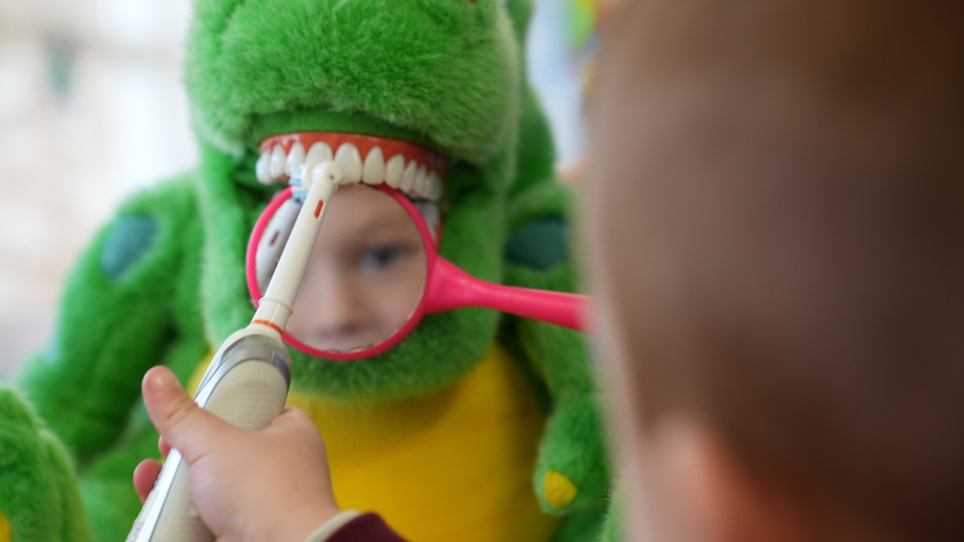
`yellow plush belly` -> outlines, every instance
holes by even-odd
[[[546,420],[519,365],[497,346],[462,380],[444,391],[428,397],[372,404],[342,402],[292,393],[287,402],[306,411],[313,418],[326,442],[336,496],[342,508],[379,512],[395,530],[412,542],[458,541],[540,541],[550,539],[558,519],[541,513],[531,485],[538,443]]]

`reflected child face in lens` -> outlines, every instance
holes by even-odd
[[[383,191],[359,185],[340,187],[333,197],[321,227],[287,326],[290,335],[309,346],[326,351],[341,352],[370,346],[386,340],[410,319],[421,298],[425,285],[427,272],[426,257],[419,229],[410,215],[393,197]]]

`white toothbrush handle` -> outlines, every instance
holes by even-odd
[[[253,430],[261,429],[281,413],[284,407],[290,380],[290,357],[282,342],[275,338],[243,330],[228,340],[212,362],[195,397],[195,401],[202,407],[235,426]],[[188,465],[176,450],[171,450],[152,490],[128,537],[126,542],[210,542],[215,538],[199,518],[193,502]]]

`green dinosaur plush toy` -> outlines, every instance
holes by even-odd
[[[138,398],[140,379],[149,366],[167,364],[187,385],[195,384],[220,341],[249,322],[253,311],[245,283],[244,260],[248,234],[273,193],[284,186],[285,171],[313,152],[330,153],[351,178],[371,161],[384,160],[385,177],[364,182],[397,184],[409,196],[428,200],[439,209],[444,226],[439,253],[472,275],[491,282],[571,292],[576,280],[568,252],[568,193],[553,181],[553,149],[548,126],[526,79],[522,47],[531,6],[527,0],[197,0],[188,45],[186,80],[202,157],[198,169],[131,198],[96,238],[69,278],[54,341],[25,368],[20,384],[42,424],[11,390],[0,390],[0,536],[14,540],[123,540],[141,506],[130,484],[136,462],[156,454],[157,437]],[[343,507],[377,511],[410,540],[594,540],[598,535],[609,486],[609,474],[584,338],[575,332],[478,308],[429,315],[403,343],[379,356],[351,362],[325,360],[294,351],[291,402],[310,412],[326,438],[337,498]],[[432,166],[405,155],[402,170],[384,152],[401,140],[432,151],[445,159],[445,180],[431,178]],[[73,487],[77,471],[86,519]],[[70,453],[71,462],[49,434],[53,433]],[[35,535],[45,525],[52,537]]]

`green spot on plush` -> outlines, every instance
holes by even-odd
[[[139,460],[156,455],[156,438],[139,398],[139,381],[149,366],[166,364],[186,383],[197,380],[212,349],[253,316],[243,266],[247,240],[254,222],[284,179],[260,145],[266,138],[283,134],[348,133],[409,142],[434,151],[446,161],[444,189],[435,195],[443,226],[440,254],[477,278],[517,286],[573,292],[577,281],[566,245],[565,222],[571,195],[553,179],[553,148],[547,123],[527,82],[522,50],[531,5],[528,0],[196,0],[187,53],[186,80],[201,159],[197,170],[164,182],[128,200],[80,259],[68,281],[57,324],[57,349],[27,365],[18,385],[75,461],[89,524],[68,521],[69,507],[55,506],[54,491],[29,501],[8,491],[0,493],[0,511],[16,526],[70,525],[72,529],[50,540],[123,540],[140,506],[129,479]],[[478,308],[429,315],[400,345],[378,356],[346,364],[293,351],[292,400],[310,412],[327,437],[338,499],[343,506],[376,510],[412,541],[431,537],[417,514],[430,509],[446,523],[434,539],[487,540],[593,540],[598,537],[609,491],[609,473],[585,338],[578,333]],[[49,469],[23,455],[10,457],[2,476],[60,484],[62,495],[78,493],[71,468]],[[400,453],[387,473],[363,462],[366,438],[388,443],[388,432]],[[38,450],[46,437],[41,426],[0,420],[0,436]],[[398,483],[398,474],[421,473],[424,483]],[[360,485],[346,481],[349,465],[366,481]],[[443,459],[431,455],[448,446],[454,451]],[[14,542],[44,539],[16,534]],[[490,418],[495,412],[506,413],[495,425]]]
[[[518,229],[510,234],[505,247],[505,259],[510,263],[527,267],[540,271],[548,271],[567,259],[569,250],[568,226],[566,222],[560,218],[547,217],[532,222]]]
[[[104,247],[101,256],[101,265],[106,275],[112,280],[117,281],[129,270],[139,262],[145,254],[151,250],[157,231],[157,223],[154,218],[146,216],[119,217],[108,233],[104,242]]]

